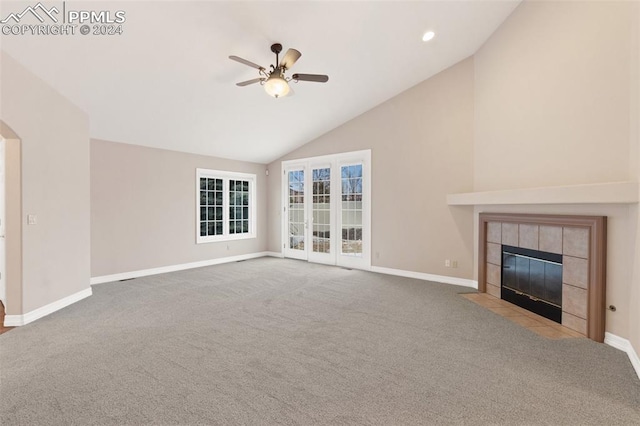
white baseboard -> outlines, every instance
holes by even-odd
[[[266,256],[280,258],[284,258],[284,254],[281,252],[266,251],[265,254]]]
[[[89,288],[73,294],[57,301],[51,303],[32,311],[22,315],[6,315],[4,319],[4,326],[9,327],[22,326],[32,322],[68,306],[92,295],[92,290],[89,286]]]
[[[370,270],[373,272],[418,279],[422,280],[431,281],[474,288],[477,289],[478,285],[477,281],[466,279],[425,273],[410,271],[396,269],[376,266],[372,266]]]
[[[640,358],[629,341],[629,340],[620,337],[611,333],[605,332],[605,336],[604,343],[615,348],[627,353],[627,354],[635,371],[639,378],[640,376]]]
[[[202,261],[179,264],[147,269],[94,277],[90,278],[90,284],[93,285],[153,275],[190,269],[221,264],[234,262],[262,257],[269,256],[271,252],[259,252],[247,254],[220,258]]]

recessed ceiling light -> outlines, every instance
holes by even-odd
[[[422,40],[426,42],[434,38],[435,34],[436,33],[432,31],[428,31],[426,32],[425,32],[422,38]]]

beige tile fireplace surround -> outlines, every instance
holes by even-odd
[[[606,238],[606,216],[585,216],[479,213],[479,259],[478,288],[480,292],[485,292],[500,298],[502,251],[502,245],[511,246],[559,254],[563,256],[562,288],[562,325],[598,342],[604,342],[605,316]]]

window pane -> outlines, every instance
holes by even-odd
[[[208,235],[215,235],[215,226],[214,222],[207,222],[207,225]]]
[[[242,224],[239,220],[249,218],[249,208],[247,207],[243,208],[242,206],[249,206],[249,195],[248,191],[249,187],[249,182],[244,180],[231,180],[229,185],[230,189],[229,194],[229,216],[230,224],[229,222],[230,233],[234,233],[236,234],[246,232]]]
[[[215,220],[215,208],[213,207],[209,207],[208,210],[208,220]]]
[[[206,222],[201,222],[200,227],[200,235],[202,236],[206,236],[207,234],[207,226]]]
[[[304,170],[296,170],[288,172],[289,200],[288,216],[289,240],[289,248],[293,250],[305,250],[304,223]]]
[[[215,219],[218,220],[222,220],[222,218],[223,212],[222,207],[216,207],[216,214]]]
[[[200,178],[200,188],[201,190],[205,190],[207,186],[207,179],[205,178]]]
[[[201,221],[206,220],[206,207],[201,207],[200,210],[200,219]]]
[[[215,179],[210,179],[212,178],[208,179],[207,180],[207,189],[212,190],[216,189],[215,188]]]
[[[200,204],[202,205],[206,205],[207,195],[206,191],[201,191],[200,194]]]
[[[223,233],[223,225],[222,221],[217,221],[216,224],[216,234],[218,235],[222,235]]]
[[[208,205],[214,205],[214,192],[208,192]]]
[[[330,201],[330,189],[329,185],[331,176],[331,168],[312,169],[313,186],[312,184],[312,192],[313,205],[312,212],[313,219],[312,246],[312,251],[320,253],[330,253],[330,241],[328,238],[329,230],[331,226],[329,213],[331,208]]]
[[[342,254],[357,256],[362,256],[362,164],[357,165],[343,166],[341,169],[341,199],[342,237],[341,250]]]

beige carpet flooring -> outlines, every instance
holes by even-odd
[[[640,425],[640,383],[625,353],[583,338],[550,341],[458,295],[467,288],[273,258],[246,261],[93,286],[94,295],[40,320],[0,335],[0,424],[7,425],[412,425],[448,424],[559,425]]]

